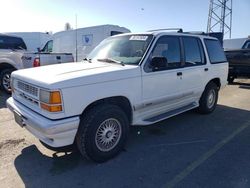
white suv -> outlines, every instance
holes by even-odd
[[[151,32],[119,35],[108,38],[98,45],[84,62],[73,63],[40,67],[35,70],[29,69],[16,71],[12,75],[12,82],[13,92],[12,97],[8,99],[7,104],[10,110],[14,112],[16,122],[27,129],[39,139],[44,145],[57,150],[64,146],[75,144],[84,156],[98,162],[108,160],[120,152],[126,141],[130,125],[148,125],[192,109],[196,108],[202,113],[206,114],[214,111],[217,103],[219,89],[227,84],[228,64],[221,46],[218,40],[209,36],[178,32],[153,31]]]

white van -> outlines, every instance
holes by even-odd
[[[115,25],[99,25],[101,26],[96,26],[76,29],[76,30],[63,31],[55,33],[53,36],[53,52],[58,53],[72,53],[74,57],[75,61],[80,61],[84,59],[101,41],[110,36],[116,35],[117,34],[126,33],[130,32],[130,30],[126,28]]]
[[[48,34],[49,33],[35,32],[11,32],[6,34],[10,35],[20,37],[23,39],[27,47],[27,51],[33,52],[37,52],[38,50],[38,48],[43,48],[46,43],[50,40],[52,39],[52,35]]]

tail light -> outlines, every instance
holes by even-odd
[[[33,62],[33,67],[39,67],[40,65],[40,59],[39,58],[35,58]]]

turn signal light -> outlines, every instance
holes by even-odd
[[[50,92],[50,102],[48,103],[53,104],[60,104],[61,102],[61,96],[59,91],[52,91],[54,92]]]
[[[42,103],[41,104],[41,108],[47,111],[52,112],[58,112],[62,111],[62,105],[58,105],[52,106]]]

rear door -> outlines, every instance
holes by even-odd
[[[183,90],[185,95],[183,97],[184,102],[187,104],[199,100],[201,93],[203,92],[206,78],[210,71],[208,65],[206,65],[205,55],[203,46],[201,40],[197,37],[184,36],[182,39],[184,58],[184,66],[182,70],[182,78],[181,86]]]
[[[246,41],[243,47],[242,54],[243,58],[242,56],[242,60],[243,62],[242,63],[246,65],[246,67],[247,65],[249,70],[250,66],[250,40],[248,41]]]

